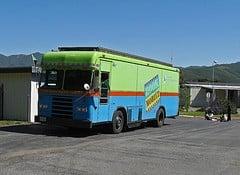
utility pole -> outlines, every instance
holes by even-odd
[[[213,59],[212,67],[213,71],[212,72],[212,91],[213,89],[212,97],[212,101],[215,101],[215,96],[216,98],[214,86],[215,78],[215,65],[218,63],[214,60]]]
[[[173,64],[173,51],[171,51],[170,60],[171,64]]]

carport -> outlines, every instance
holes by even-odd
[[[236,105],[236,107],[240,107],[240,86],[239,84],[219,83],[208,83],[192,82],[190,83],[186,83],[185,86],[189,88],[190,100],[190,106],[193,107],[205,107],[208,103],[209,100],[213,100],[211,101],[218,100],[227,100]]]

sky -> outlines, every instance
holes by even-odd
[[[0,0],[0,53],[5,55],[20,54],[29,54],[35,52],[46,52],[59,46],[99,46],[113,49],[129,53],[152,58],[171,63],[171,58],[174,66],[200,66],[202,65],[211,66],[214,60],[219,64],[236,62],[240,61],[240,0],[120,0],[32,0]]]

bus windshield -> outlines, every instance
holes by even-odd
[[[87,84],[91,84],[92,71],[88,70],[66,70],[65,72],[65,76],[64,85],[63,89],[68,90],[74,90],[83,91],[84,89],[84,84],[87,83]]]
[[[44,88],[57,89],[70,90],[83,91],[84,89],[84,84],[86,83],[90,85],[91,84],[92,76],[92,71],[90,70],[65,70],[67,71],[61,70],[48,70],[44,72],[43,72],[41,76],[40,88]]]

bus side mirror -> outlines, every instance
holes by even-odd
[[[84,88],[86,91],[90,90],[90,85],[86,83],[84,84]]]

